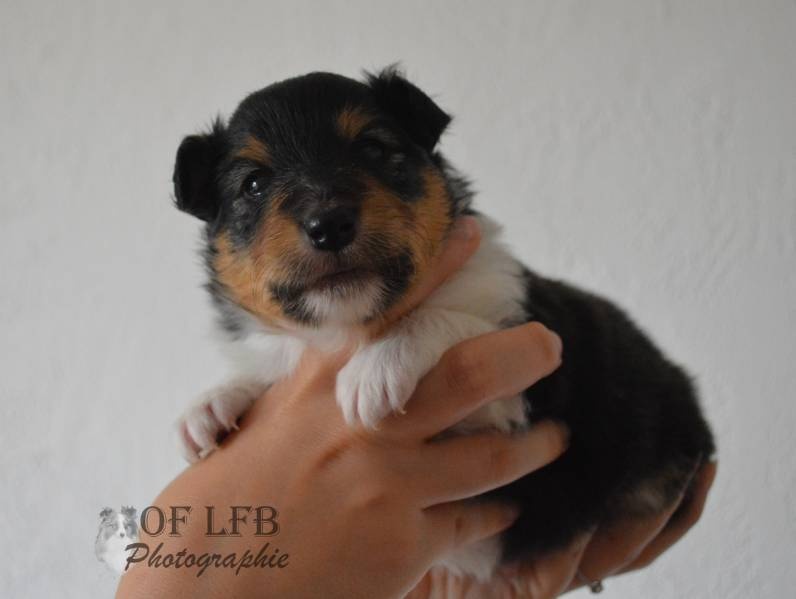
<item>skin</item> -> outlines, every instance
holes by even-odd
[[[518,478],[551,462],[566,449],[567,431],[560,424],[544,421],[525,433],[509,436],[493,433],[431,441],[434,436],[490,401],[511,396],[551,373],[560,364],[560,338],[536,322],[465,341],[450,350],[420,383],[404,414],[387,417],[376,432],[346,426],[334,399],[336,373],[347,361],[349,350],[330,355],[308,350],[295,374],[275,385],[257,402],[236,432],[209,458],[185,470],[152,502],[166,511],[173,505],[190,505],[199,508],[179,537],[148,538],[142,530],[141,540],[153,547],[163,541],[163,553],[176,553],[187,546],[193,554],[255,551],[262,543],[243,526],[241,537],[217,538],[205,536],[202,506],[271,505],[279,509],[280,534],[264,539],[290,557],[285,569],[242,569],[239,575],[225,568],[209,568],[198,578],[193,570],[133,566],[120,582],[116,599],[159,597],[181,598],[230,597],[429,598],[443,597],[551,598],[579,585],[578,569],[593,579],[645,566],[678,540],[699,517],[716,468],[709,464],[696,472],[688,499],[666,513],[644,521],[631,521],[585,535],[566,551],[501,573],[489,586],[455,578],[431,565],[445,553],[505,530],[517,516],[513,506],[491,502],[472,502],[467,499]],[[412,309],[472,255],[480,238],[473,219],[462,219],[428,275],[390,316],[394,320]]]

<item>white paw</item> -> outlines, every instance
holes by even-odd
[[[385,337],[361,348],[338,374],[336,390],[337,400],[349,425],[359,422],[369,428],[375,428],[379,421],[392,412],[401,412],[414,391],[419,380],[435,365],[446,350],[461,340],[492,330],[495,326],[479,318],[462,313],[438,309],[418,309],[411,318],[404,319],[392,333]]]
[[[182,455],[190,462],[195,462],[205,457],[218,447],[219,441],[231,431],[237,429],[237,422],[264,390],[262,386],[256,383],[234,383],[218,387],[208,392],[192,407],[185,412],[178,422],[178,440]]]
[[[401,412],[414,390],[419,379],[428,369],[417,356],[401,350],[400,341],[393,339],[387,339],[363,348],[355,354],[337,376],[336,391],[337,401],[342,410],[347,423],[352,424],[359,422],[370,429],[375,428],[379,421],[392,412]]]

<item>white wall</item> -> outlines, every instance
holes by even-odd
[[[720,445],[721,469],[707,512],[692,534],[645,572],[607,582],[608,596],[626,598],[792,598],[796,542],[796,478],[793,467],[796,348],[796,4],[791,1],[701,1],[368,2],[260,2],[221,7],[220,2],[4,2],[0,5],[0,120],[0,432],[2,436],[0,510],[5,549],[0,564],[0,592],[6,597],[108,597],[115,583],[92,555],[99,508],[105,505],[146,505],[181,466],[171,446],[168,427],[189,399],[222,377],[225,370],[208,338],[210,315],[195,251],[199,224],[170,207],[170,174],[180,136],[204,126],[218,110],[227,115],[245,93],[281,78],[320,68],[350,75],[400,59],[411,77],[457,117],[442,147],[478,183],[478,205],[502,221],[512,246],[533,268],[584,284],[621,301],[669,351],[696,372]]]

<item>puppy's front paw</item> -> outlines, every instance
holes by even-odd
[[[369,428],[375,428],[379,421],[392,412],[402,410],[412,393],[419,379],[427,368],[417,359],[400,350],[399,343],[395,340],[387,340],[365,347],[355,354],[338,374],[336,386],[336,397],[346,420],[350,425],[359,422]]]
[[[251,405],[266,389],[258,383],[233,383],[218,387],[204,394],[196,404],[184,413],[178,422],[178,440],[182,454],[186,460],[193,463],[205,457],[218,447],[218,443],[232,430],[237,428],[237,421],[248,409]]]
[[[359,421],[369,428],[375,428],[376,424],[391,412],[402,411],[420,379],[435,365],[446,350],[461,340],[496,329],[493,325],[479,318],[457,312],[438,309],[419,309],[413,313],[412,318],[403,320],[390,335],[360,349],[338,374],[336,390],[337,400],[349,425]]]

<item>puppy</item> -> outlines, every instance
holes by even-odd
[[[510,433],[547,417],[564,421],[572,432],[569,450],[555,463],[490,494],[522,505],[522,515],[507,533],[444,560],[451,569],[487,580],[498,563],[524,559],[565,546],[581,532],[624,515],[653,513],[674,502],[699,461],[713,454],[714,446],[689,377],[661,353],[621,310],[604,299],[561,282],[547,279],[522,266],[499,242],[499,227],[471,206],[472,194],[466,181],[435,148],[451,119],[441,108],[391,67],[360,82],[330,73],[313,73],[270,85],[244,99],[226,125],[218,119],[208,133],[186,137],[178,149],[173,181],[177,207],[205,221],[204,256],[209,280],[207,287],[240,374],[230,383],[210,392],[180,420],[185,455],[192,461],[209,452],[269,384],[293,371],[304,348],[359,334],[397,304],[426,272],[458,215],[473,214],[480,220],[484,239],[474,257],[412,313],[379,338],[361,346],[337,377],[336,398],[347,421],[373,427],[390,412],[401,410],[420,379],[449,348],[463,339],[535,319],[559,333],[564,341],[563,366],[523,394],[484,407],[458,428],[462,432],[489,427]]]
[[[119,513],[107,507],[100,512],[100,524],[97,537],[95,541],[95,554],[97,558],[117,573],[123,573],[126,566],[128,553],[126,547],[130,544],[138,541],[138,528],[135,508],[129,507],[122,507]]]

